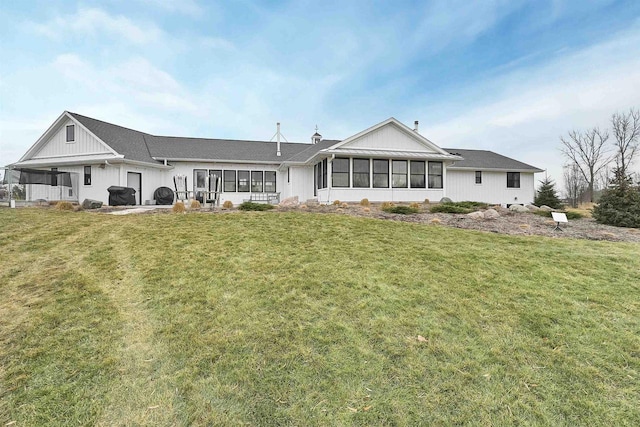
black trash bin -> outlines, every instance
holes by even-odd
[[[155,200],[157,205],[173,205],[175,195],[173,190],[167,187],[160,187],[155,190],[154,195]]]
[[[136,200],[135,196],[136,190],[129,187],[112,186],[107,189],[109,193],[109,205],[111,206],[136,205]]]

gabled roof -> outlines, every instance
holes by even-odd
[[[447,168],[450,169],[498,170],[534,172],[543,172],[543,170],[508,157],[486,150],[478,150],[449,148],[444,148],[447,152],[461,156],[464,159]]]
[[[145,133],[84,116],[76,113],[69,112],[69,114],[103,142],[107,144],[126,159],[153,163],[157,163],[151,156],[145,142]]]
[[[352,142],[369,133],[371,133],[381,128],[389,125],[394,126],[403,133],[408,136],[413,140],[420,144],[430,151],[448,156],[448,153],[422,135],[408,127],[393,117],[392,117],[368,128],[344,140],[329,149],[346,148]]]
[[[169,160],[237,161],[265,163],[279,163],[309,148],[312,144],[296,143],[281,143],[281,156],[276,156],[276,142],[220,139],[159,136],[153,135],[94,119],[75,113],[69,113],[99,138],[127,159],[156,163],[165,159]]]

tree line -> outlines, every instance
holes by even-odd
[[[564,167],[563,177],[566,194],[571,205],[575,207],[581,201],[594,202],[596,188],[607,188],[615,182],[628,181],[632,182],[634,178],[630,167],[640,152],[640,109],[632,108],[628,112],[614,113],[610,120],[610,130],[596,127],[581,131],[577,130],[570,131],[567,136],[560,136],[561,151],[567,162]]]

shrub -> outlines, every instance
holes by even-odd
[[[55,208],[59,210],[66,211],[70,211],[74,210],[73,204],[69,202],[65,201],[61,201],[56,203]]]
[[[445,204],[455,205],[461,207],[475,210],[484,209],[488,208],[488,204],[483,202],[467,201],[464,201],[460,202],[453,202],[447,203]]]
[[[430,204],[430,201],[427,197],[424,201],[425,206],[426,205]]]
[[[418,209],[419,211],[420,207],[420,204],[416,202],[413,202],[412,204],[411,202],[409,206],[412,208]]]
[[[243,202],[243,203],[239,205],[239,209],[245,211],[265,211],[273,209],[274,207],[273,205],[265,203]]]
[[[175,213],[184,213],[186,209],[185,210],[185,206],[183,202],[179,201],[180,202],[177,202],[173,205],[172,210]]]
[[[341,203],[341,208],[348,208],[348,204],[345,202]]]
[[[233,208],[233,202],[229,201],[231,200],[226,200],[223,204],[222,208],[229,209]]]
[[[333,205],[339,205],[341,204],[340,200],[334,200],[333,203]]]
[[[461,207],[453,204],[445,203],[435,205],[430,208],[430,213],[444,213],[465,214],[470,213],[474,210],[467,208]]]
[[[430,212],[435,213],[446,213],[465,214],[473,212],[482,209],[488,208],[488,203],[469,201],[464,201],[462,202],[445,202],[435,205],[430,208]]]
[[[561,213],[565,213],[568,220],[573,220],[583,218],[583,215],[578,212],[572,211],[560,211]],[[532,211],[532,213],[539,216],[552,218],[552,211],[538,210],[536,211]]]
[[[596,206],[594,207],[592,216],[597,222],[610,225],[622,227],[640,228],[640,189],[627,183],[617,184],[613,187],[605,190]]]
[[[197,200],[192,200],[190,204],[190,209],[200,209],[201,207],[201,203]]]
[[[419,212],[419,209],[414,207],[408,206],[392,206],[385,208],[383,206],[383,210],[388,213],[401,214],[405,215],[410,214],[414,214]]]
[[[384,210],[395,206],[396,205],[392,202],[383,202],[381,206],[381,209]]]
[[[367,207],[370,206],[370,202],[369,202],[368,198],[364,198],[360,201],[360,205],[363,206]]]

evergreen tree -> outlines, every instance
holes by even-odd
[[[618,167],[614,172],[610,187],[605,190],[598,203],[593,210],[593,216],[597,222],[605,224],[623,227],[640,227],[640,186],[634,186],[631,177],[627,175]]]
[[[562,203],[557,194],[555,187],[555,182],[550,178],[546,178],[540,181],[541,185],[537,192],[534,202],[535,206],[540,206],[545,205],[555,209],[560,209],[563,207]]]

